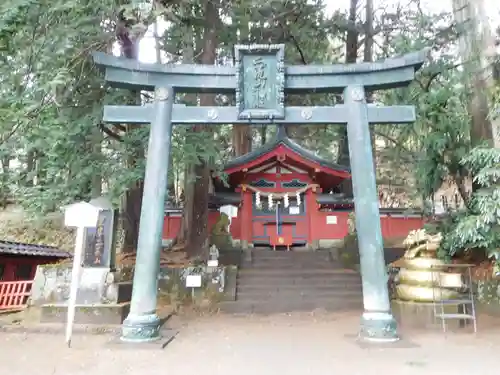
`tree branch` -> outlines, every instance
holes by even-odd
[[[120,142],[123,142],[121,136],[114,132],[110,129],[106,127],[103,123],[100,123],[97,125],[101,131],[109,136],[109,137],[114,139]]]

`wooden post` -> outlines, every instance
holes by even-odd
[[[155,92],[155,115],[150,131],[146,169],[144,183],[144,189],[141,212],[139,234],[130,313],[123,324],[121,340],[129,342],[145,342],[159,339],[160,320],[156,313],[159,264],[161,249],[163,221],[168,172],[172,130],[171,116],[174,99],[174,91],[172,87],[166,88],[157,88]]]
[[[251,261],[251,252],[250,245],[252,238],[252,215],[253,205],[252,196],[252,192],[244,188],[242,190],[242,199],[241,222],[241,246],[244,251],[246,260]]]
[[[315,228],[315,221],[317,220],[318,212],[318,204],[316,200],[316,192],[311,189],[308,189],[305,195],[306,205],[306,218],[305,218],[308,222],[308,238],[307,236],[308,246],[313,250],[318,250],[319,246],[319,240],[317,231]]]
[[[65,339],[68,347],[71,347],[71,341],[76,309],[76,302],[80,280],[82,259],[84,248],[84,239],[86,228],[82,226],[77,227],[75,245],[74,250],[74,254],[71,278],[70,293],[68,302],[67,319],[65,334]]]
[[[376,186],[376,179],[368,121],[368,115],[364,87],[359,85],[353,85],[346,88],[344,94],[344,100],[349,112],[348,128],[349,152],[351,166],[355,208],[356,227],[358,239],[362,280],[364,312],[363,311],[360,333],[360,338],[373,341],[398,341],[396,322],[391,313],[387,282],[388,278],[385,265],[383,243],[380,220],[379,205]]]

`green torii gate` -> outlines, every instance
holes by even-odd
[[[122,340],[134,342],[152,341],[159,338],[160,320],[156,314],[157,287],[164,203],[166,192],[172,129],[172,125],[273,123],[278,124],[336,124],[347,125],[361,268],[364,310],[361,321],[360,337],[367,340],[394,341],[398,339],[396,324],[391,312],[384,258],[378,200],[369,127],[369,123],[409,123],[415,120],[414,106],[370,106],[365,101],[365,89],[370,91],[407,86],[414,78],[415,73],[424,62],[427,54],[425,50],[400,57],[373,63],[328,65],[284,66],[284,45],[236,45],[236,62],[235,67],[186,64],[178,65],[145,64],[100,53],[93,54],[96,64],[105,67],[105,80],[115,87],[155,91],[154,105],[138,106],[104,106],[104,121],[115,123],[151,123],[134,279],[130,313],[122,326]],[[221,93],[236,94],[236,107],[194,107],[174,104],[175,94],[180,93]],[[285,94],[290,93],[343,93],[344,105],[312,107],[285,107]]]

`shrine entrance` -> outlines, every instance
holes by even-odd
[[[424,62],[427,52],[423,51],[379,62],[341,65],[303,66],[284,66],[284,45],[235,46],[236,66],[178,65],[144,64],[100,53],[94,53],[95,63],[106,68],[105,80],[115,87],[155,91],[155,105],[137,106],[104,106],[104,122],[151,124],[145,177],[136,262],[130,313],[123,324],[121,340],[135,342],[151,341],[159,338],[160,320],[156,314],[157,296],[157,276],[161,247],[164,204],[166,192],[172,129],[172,125],[217,124],[333,124],[347,126],[361,269],[364,311],[361,318],[360,337],[365,340],[390,342],[398,339],[395,321],[391,312],[383,250],[379,208],[369,124],[403,124],[415,121],[414,106],[373,106],[367,104],[365,90],[371,92],[378,90],[406,86],[414,79],[415,72]],[[176,92],[234,94],[236,105],[228,107],[192,107],[174,104]],[[318,107],[285,107],[285,94],[319,93],[343,93],[344,104]]]

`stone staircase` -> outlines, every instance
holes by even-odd
[[[339,262],[333,260],[330,253],[326,251],[306,252],[259,250],[252,250],[252,261],[243,261],[238,272],[236,291],[236,300],[221,303],[220,310],[227,313],[244,313],[266,314],[296,312],[305,312],[321,309],[332,311],[358,310],[362,308],[362,292],[360,274],[354,271],[342,268]]]

